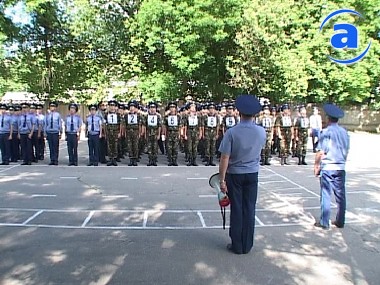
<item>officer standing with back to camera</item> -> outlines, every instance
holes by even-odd
[[[69,110],[69,115],[66,116],[65,121],[65,130],[69,160],[68,166],[78,166],[78,142],[80,139],[81,129],[82,125],[82,121],[81,117],[77,114],[78,110],[78,105],[74,103],[70,103],[68,108]]]
[[[49,107],[50,113],[46,115],[45,120],[45,135],[48,141],[50,152],[50,161],[49,165],[58,165],[59,147],[59,141],[61,137],[62,133],[62,121],[60,113],[56,111],[58,104],[57,102],[50,102]]]
[[[338,125],[338,120],[344,116],[344,112],[338,106],[331,104],[326,104],[322,107],[327,116],[327,127],[322,130],[317,148],[317,152],[315,157],[314,174],[320,177],[320,186],[321,192],[320,196],[321,208],[321,214],[319,220],[313,225],[323,229],[329,229],[330,223],[329,224],[331,209],[331,193],[334,193],[337,206],[336,220],[331,223],[339,228],[343,228],[345,224],[346,198],[345,185],[345,176],[346,178],[345,166],[349,149],[349,138],[347,130]]]
[[[99,160],[99,143],[102,136],[102,130],[103,124],[102,120],[96,113],[98,108],[96,104],[92,104],[88,106],[90,113],[87,117],[85,125],[86,125],[86,135],[88,139],[89,157],[89,162],[86,166],[98,166]]]
[[[220,146],[221,158],[219,166],[220,188],[223,193],[227,193],[230,200],[231,211],[230,216],[230,229],[229,233],[231,240],[231,244],[227,245],[227,249],[237,254],[244,254],[249,253],[253,246],[255,215],[258,187],[258,175],[261,150],[265,144],[266,140],[266,134],[264,129],[254,123],[254,115],[261,111],[261,106],[260,101],[255,97],[250,95],[241,95],[236,100],[235,104],[240,113],[241,119],[240,123],[226,132]]]

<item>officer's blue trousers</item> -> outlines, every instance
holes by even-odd
[[[97,164],[99,161],[99,144],[100,140],[99,138],[99,134],[91,135],[89,133],[88,138],[89,156],[89,162],[92,163]]]
[[[57,162],[58,164],[59,148],[59,134],[57,133],[47,133],[47,137],[50,153],[50,158],[51,162]]]
[[[69,163],[72,164],[77,164],[78,160],[78,155],[77,151],[78,147],[78,137],[76,133],[74,134],[72,134],[68,133],[67,135],[66,133],[67,146],[69,158]]]
[[[10,155],[10,142],[9,138],[10,134],[8,133],[4,133],[6,134],[0,134],[0,149],[3,163],[9,163]]]
[[[24,163],[31,163],[32,161],[32,142],[30,138],[29,139],[28,134],[20,134],[20,143],[21,147],[22,157]]]
[[[344,226],[345,220],[346,203],[345,190],[345,178],[346,174],[344,170],[322,170],[320,174],[320,183],[321,191],[320,195],[321,211],[320,224],[324,226],[329,227],[330,214],[331,210],[331,193],[334,193],[337,206],[337,210],[336,221],[339,226]]]
[[[231,211],[230,216],[230,228],[229,233],[232,243],[232,248],[235,253],[241,254],[241,253],[245,254],[249,252],[253,246],[255,222],[255,212],[258,188],[258,173],[240,174],[226,174],[226,180],[230,202]]]
[[[18,137],[18,133],[14,133],[16,132],[12,133],[11,147],[11,161],[13,162],[17,162],[20,158],[20,141]]]

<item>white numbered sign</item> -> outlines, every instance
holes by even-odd
[[[130,125],[134,125],[138,123],[137,114],[128,114],[128,124]]]
[[[157,115],[148,115],[148,119],[147,117],[148,122],[148,126],[153,126],[153,127],[157,126],[158,122],[158,118]]]
[[[233,127],[236,123],[235,118],[233,117],[227,117],[226,120],[226,126],[229,127]]]
[[[108,114],[107,116],[107,120],[108,124],[118,124],[117,114],[111,113],[113,114]]]
[[[168,116],[168,126],[169,126],[173,127],[178,126],[178,117],[176,116]]]
[[[287,116],[283,116],[285,117],[282,117],[282,126],[285,127],[291,127],[292,125],[291,117]]]
[[[207,124],[208,127],[216,127],[217,123],[216,117],[208,117]]]
[[[263,118],[262,122],[262,126],[265,128],[271,128],[272,126],[272,120],[269,118]]]
[[[309,128],[309,119],[307,118],[301,118],[300,120],[300,124],[301,128]]]
[[[198,117],[196,116],[189,116],[188,118],[188,122],[189,126],[192,126],[193,127],[198,125]]]

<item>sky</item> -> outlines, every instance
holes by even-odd
[[[26,9],[25,5],[21,2],[18,2],[15,6],[5,9],[5,15],[12,19],[13,22],[18,25],[23,25],[27,24],[31,22],[31,17],[26,13]]]

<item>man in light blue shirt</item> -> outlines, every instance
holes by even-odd
[[[78,142],[80,138],[81,129],[82,123],[82,119],[77,113],[78,109],[78,105],[74,103],[70,103],[68,108],[70,113],[66,116],[65,121],[65,131],[66,135],[67,147],[69,158],[69,162],[68,166],[78,166],[78,151],[77,153],[78,146]]]
[[[55,110],[58,106],[58,102],[50,102],[49,105],[50,113],[45,116],[45,135],[48,141],[50,152],[50,161],[49,165],[58,165],[59,147],[59,141],[61,137],[62,131],[62,122],[61,115]]]
[[[236,100],[236,107],[240,113],[241,118],[240,123],[227,130],[220,145],[219,150],[221,154],[221,158],[219,166],[220,184],[221,191],[228,194],[230,201],[231,208],[230,221],[230,229],[229,233],[232,243],[227,246],[229,250],[237,254],[244,254],[249,253],[253,245],[255,218],[255,210],[257,198],[258,184],[258,175],[261,151],[266,141],[266,133],[264,128],[257,126],[254,122],[254,115],[258,113],[261,109],[260,101],[255,97],[250,95],[241,95]]]
[[[22,112],[19,118],[18,125],[19,129],[18,130],[18,136],[20,140],[21,151],[23,158],[23,163],[20,165],[31,165],[33,157],[32,151],[32,138],[34,130],[36,124],[35,115],[30,114],[29,105],[28,103],[23,103],[21,107],[22,107]]]
[[[96,114],[97,110],[98,109],[96,104],[93,104],[89,106],[90,115],[86,117],[86,134],[88,138],[89,158],[89,162],[87,166],[98,166],[99,160],[99,146],[100,138],[102,138],[102,125],[103,123],[101,117]]]
[[[317,227],[324,229],[328,229],[330,225],[329,221],[330,217],[331,192],[333,191],[334,193],[337,205],[337,211],[336,220],[331,223],[339,228],[343,228],[345,223],[346,200],[345,193],[345,165],[349,149],[349,137],[347,131],[338,125],[338,120],[344,116],[344,112],[337,106],[332,104],[325,104],[323,108],[328,118],[328,125],[321,133],[317,148],[314,169],[314,173],[316,176],[320,176],[320,182],[321,192],[320,196],[321,208],[321,215],[319,221],[314,224]]]
[[[9,165],[10,155],[10,142],[12,138],[13,127],[12,122],[11,116],[6,113],[7,109],[8,109],[6,105],[4,104],[0,104],[0,148],[2,160],[2,164],[1,162],[0,165]]]

